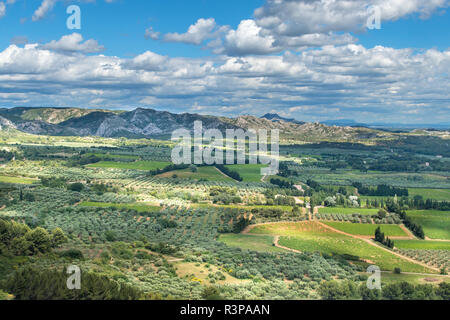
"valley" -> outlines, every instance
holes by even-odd
[[[366,128],[340,127],[284,120],[249,117],[229,118],[170,113],[144,109],[129,112],[47,108],[35,109],[1,109],[0,155],[0,291],[20,299],[45,298],[49,282],[56,281],[52,294],[54,298],[77,299],[76,293],[64,292],[64,270],[70,265],[78,265],[84,274],[99,282],[99,288],[86,288],[85,296],[104,299],[214,299],[285,300],[326,299],[331,290],[345,284],[352,292],[352,299],[367,299],[367,268],[374,264],[381,269],[382,290],[371,298],[390,299],[396,289],[401,299],[419,297],[425,292],[433,292],[434,299],[447,299],[450,286],[450,234],[450,174],[449,134],[445,131],[396,133]],[[202,119],[207,126],[221,128],[280,128],[280,167],[277,175],[263,177],[260,172],[264,165],[174,165],[170,159],[174,142],[162,136],[175,129],[190,128],[197,119]],[[20,276],[35,284],[27,291],[16,284]],[[403,293],[404,283],[414,289]],[[106,294],[104,288],[113,288]],[[58,274],[55,280],[49,275]]]

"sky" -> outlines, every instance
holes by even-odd
[[[259,116],[269,112],[306,121],[349,119],[366,123],[421,123],[433,124],[450,122],[450,25],[449,0],[125,0],[0,0],[0,107],[30,106],[35,107],[72,107],[117,109],[126,110],[141,107],[162,110],[229,116],[249,114]],[[80,16],[66,10],[73,5],[79,8]]]

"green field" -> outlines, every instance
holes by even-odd
[[[412,197],[419,195],[423,197],[423,199],[430,199],[442,201],[450,201],[450,189],[432,189],[414,188],[410,188],[408,189],[409,193],[409,196]]]
[[[326,207],[324,208],[319,208],[319,213],[334,214],[353,214],[357,213],[363,215],[376,215],[380,209],[355,208],[351,208],[331,207]]]
[[[189,169],[177,170],[164,173],[157,176],[158,177],[164,177],[169,178],[176,174],[178,178],[187,179],[196,179],[198,180],[203,179],[211,181],[233,181],[233,179],[225,175],[218,171],[215,167],[211,166],[202,166],[197,168],[197,172],[193,172]]]
[[[244,182],[260,182],[263,177],[261,174],[261,168],[267,167],[265,166],[267,165],[255,164],[247,164],[245,165],[227,165],[226,167],[239,173],[241,177],[242,177]]]
[[[94,164],[87,165],[87,167],[92,168],[111,168],[122,169],[141,170],[148,171],[157,169],[161,169],[169,165],[169,162],[151,161],[122,162],[105,161],[101,161]]]
[[[87,153],[86,156],[95,156],[99,158],[111,158],[120,160],[121,159],[132,159],[137,160],[141,158],[139,156],[129,155],[110,154],[102,153]]]
[[[383,224],[378,225],[376,224],[359,224],[340,222],[323,222],[327,225],[341,231],[351,234],[355,235],[368,236],[374,236],[376,228],[380,227],[382,232],[387,236],[392,236],[407,237],[408,235],[401,227],[397,225]]]
[[[416,284],[431,284],[436,285],[441,282],[450,282],[450,278],[444,276],[438,275],[428,276],[412,274],[395,274],[391,272],[383,272],[381,275],[381,280],[382,284],[388,284],[398,282],[406,282]]]
[[[450,212],[446,211],[426,210],[411,210],[406,213],[414,221],[423,227],[426,236],[432,239],[441,239],[450,240]]]
[[[32,184],[35,182],[37,182],[37,180],[29,178],[21,177],[2,176],[0,176],[0,182],[6,183],[17,184]]]
[[[245,250],[250,250],[264,252],[285,252],[287,251],[272,245],[274,240],[273,236],[261,235],[254,235],[232,234],[221,234],[218,240],[230,246],[234,247],[238,247]]]
[[[377,265],[383,270],[392,270],[396,267],[400,267],[402,271],[434,273],[434,271],[416,264],[400,258],[380,248],[371,245],[362,240],[354,238],[334,232],[314,222],[306,223],[278,223],[262,225],[251,230],[251,234],[280,235],[279,245],[305,252],[314,252],[316,251],[329,254],[348,254],[357,256],[366,261]]]
[[[92,207],[109,208],[113,207],[120,208],[136,210],[138,212],[157,212],[161,210],[161,207],[148,205],[142,203],[122,204],[124,203],[118,204],[113,203],[91,202],[83,202],[79,204],[81,205],[80,206]]]
[[[435,241],[413,240],[396,240],[395,242],[395,246],[396,248],[405,249],[413,249],[434,250],[450,250],[450,242],[439,241]]]

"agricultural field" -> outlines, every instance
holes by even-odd
[[[422,210],[409,210],[408,213],[412,220],[423,226],[424,231],[426,236],[432,239],[441,239],[450,240],[450,211]]]
[[[382,283],[387,284],[395,283],[400,282],[406,282],[414,284],[418,284],[422,285],[427,284],[437,284],[443,282],[450,283],[450,278],[445,276],[439,275],[428,276],[412,274],[398,274],[387,272],[381,274]]]
[[[412,240],[396,240],[395,243],[396,248],[403,249],[413,249],[434,250],[450,250],[450,241],[434,241]]]
[[[184,179],[209,180],[207,181],[220,181],[231,182],[235,180],[223,174],[214,167],[212,166],[200,166],[202,167],[197,167],[197,171],[193,172],[190,168],[180,170],[176,170],[160,174],[155,177],[162,178],[171,178],[175,175],[177,178]]]
[[[378,213],[378,209],[357,208],[350,208],[330,207],[326,207],[324,208],[320,208],[318,209],[319,213],[330,214],[341,214],[350,215],[354,214],[369,215],[375,215]]]
[[[430,199],[442,201],[443,200],[447,200],[447,202],[450,198],[450,189],[432,189],[414,188],[410,188],[408,190],[409,192],[409,196],[414,198],[416,196],[420,196],[424,198],[425,199]]]
[[[243,179],[244,182],[257,182],[261,181],[262,178],[261,173],[261,169],[265,167],[264,165],[258,165],[248,164],[246,165],[227,165],[226,167],[234,171],[238,172]]]
[[[330,176],[330,169],[325,167],[307,168],[327,161],[328,153],[334,150],[338,156],[346,155],[333,149],[324,149],[325,155],[313,154],[319,150],[282,158],[294,163],[292,168],[306,171],[298,174],[281,170],[279,176],[261,177],[261,165],[233,165],[228,168],[237,172],[244,180],[239,182],[225,175],[214,166],[199,166],[159,173],[151,172],[170,165],[170,145],[167,141],[81,137],[47,137],[3,132],[3,150],[14,153],[14,160],[6,161],[0,166],[0,221],[23,224],[30,228],[43,228],[49,235],[60,229],[67,240],[47,253],[20,252],[15,245],[7,244],[10,255],[0,257],[0,281],[13,275],[24,266],[30,266],[41,272],[55,268],[61,270],[73,259],[82,269],[103,274],[113,281],[130,286],[144,295],[164,299],[203,299],[205,291],[211,286],[217,289],[222,299],[321,299],[319,288],[330,280],[351,281],[360,287],[367,267],[374,264],[381,268],[387,284],[405,281],[415,284],[430,284],[435,287],[449,278],[438,274],[448,269],[448,242],[427,239],[448,239],[448,210],[406,210],[410,220],[421,225],[427,238],[421,241],[403,227],[402,212],[392,205],[393,196],[368,197],[358,196],[352,180],[347,180],[344,186],[329,181],[321,185],[322,176]],[[434,199],[426,205],[437,207],[446,200],[446,189],[413,189],[425,199]],[[372,240],[377,227],[387,236],[394,240],[395,247],[390,249]],[[356,170],[338,169],[334,174],[349,177],[362,175]],[[327,198],[335,198],[336,205],[325,204]],[[366,175],[371,179],[381,173],[370,172]],[[401,268],[401,274],[392,274],[395,268]],[[407,272],[419,272],[425,275],[412,275]],[[374,186],[378,180],[374,178],[369,185]],[[292,182],[303,186],[299,191]],[[378,217],[382,208],[386,216]],[[269,182],[276,178],[278,185]],[[361,203],[353,201],[355,196]]]
[[[124,162],[104,161],[100,161],[100,162],[86,166],[89,168],[109,168],[120,169],[137,170],[148,171],[157,169],[161,169],[169,165],[169,162],[153,161],[146,161]]]
[[[376,246],[371,245],[360,239],[356,239],[345,235],[334,232],[313,221],[308,223],[280,223],[264,225],[253,228],[250,232],[254,234],[276,235],[280,236],[279,244],[286,247],[304,252],[312,252],[317,251],[329,254],[347,254],[356,256],[370,263],[374,263],[384,270],[392,270],[396,267],[400,267],[402,270],[410,272],[430,272],[431,270],[427,268],[398,257]]]
[[[142,203],[114,203],[94,202],[90,202],[84,201],[79,204],[79,206],[89,207],[108,208],[112,208],[129,209],[134,210],[138,212],[157,212],[161,210],[161,207],[157,206],[154,206]]]
[[[0,175],[0,182],[4,183],[19,184],[32,184],[36,182],[37,182],[37,180],[29,178],[22,177],[4,176]]]
[[[340,231],[354,235],[368,236],[373,237],[377,228],[380,227],[381,231],[387,236],[392,237],[408,237],[408,235],[400,226],[396,225],[385,225],[363,224],[359,224],[336,222],[325,222],[323,223],[331,227]]]
[[[265,252],[286,252],[286,250],[274,246],[274,236],[258,235],[229,234],[225,234],[220,236],[218,240],[230,246],[240,248],[244,250],[249,250]]]
[[[122,154],[101,153],[100,153],[88,153],[84,155],[88,157],[90,156],[94,156],[100,158],[111,158],[116,159],[119,161],[121,160],[119,159],[130,160],[139,160],[140,158],[139,156]]]

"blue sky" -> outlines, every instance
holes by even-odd
[[[66,24],[67,17],[66,10],[69,4],[78,4],[82,13],[82,27],[81,32],[85,38],[96,38],[106,47],[106,54],[122,56],[136,55],[148,49],[165,55],[176,56],[203,56],[209,53],[196,46],[173,43],[163,43],[156,41],[149,41],[144,38],[145,30],[150,26],[163,33],[174,32],[185,32],[188,27],[200,18],[215,18],[218,24],[225,25],[237,26],[241,20],[251,18],[253,13],[254,9],[262,5],[265,1],[245,0],[194,0],[190,1],[182,0],[171,0],[167,1],[159,0],[120,0],[110,3],[100,0],[93,3],[89,2],[65,1],[56,2],[54,7],[45,18],[36,23],[31,20],[34,11],[39,7],[39,1],[18,0],[13,6],[7,8],[7,14],[0,22],[2,30],[15,30],[11,32],[1,32],[0,37],[0,45],[4,48],[10,44],[11,38],[19,35],[27,37],[30,42],[48,42],[69,33]],[[25,22],[20,20],[26,18]]]
[[[140,0],[126,1],[84,0],[74,1],[52,0],[0,0],[0,102],[0,106],[65,106],[122,109],[145,107],[181,112],[193,112],[231,116],[242,114],[261,115],[266,112],[274,112],[302,120],[351,119],[368,122],[436,123],[450,120],[449,76],[450,58],[450,17],[447,0],[352,0],[350,9],[343,1],[319,0],[244,0]],[[81,30],[68,30],[66,26],[66,8],[73,3],[81,8]],[[381,30],[365,29],[366,8],[373,4],[380,10]]]

